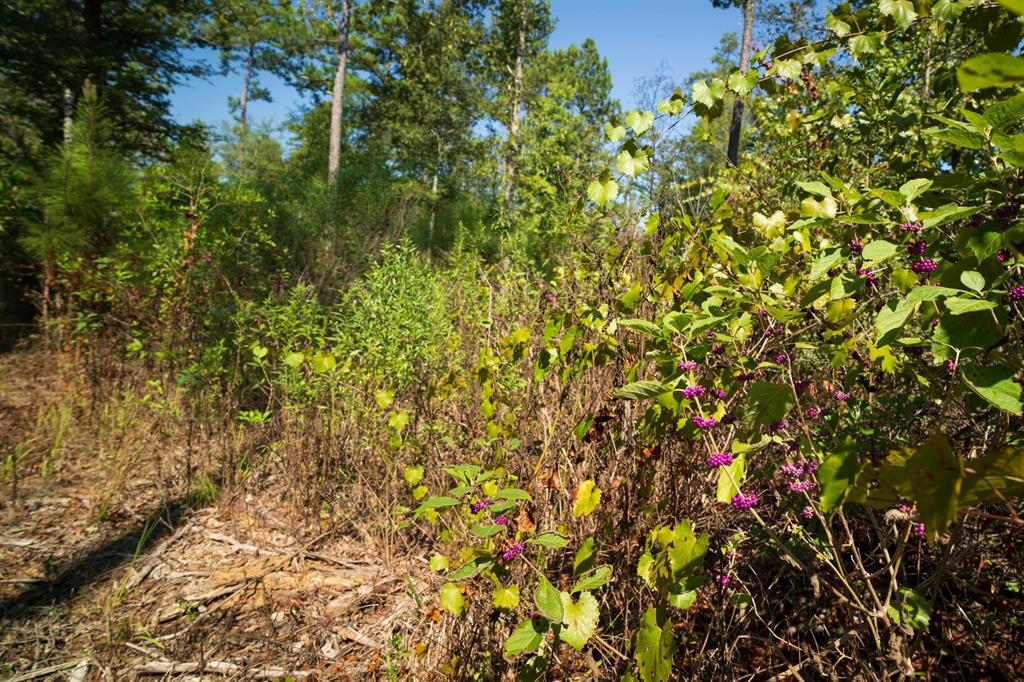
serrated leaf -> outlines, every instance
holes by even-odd
[[[654,116],[653,112],[647,111],[633,110],[627,114],[625,122],[627,126],[633,129],[635,135],[639,136],[651,128],[654,122]]]
[[[875,239],[864,246],[862,255],[865,261],[870,262],[877,262],[889,257],[895,253],[898,247],[894,244],[883,239]]]
[[[748,403],[758,424],[767,425],[780,421],[786,416],[795,404],[795,396],[792,389],[789,385],[766,382],[756,382],[751,387],[748,394]]]
[[[637,319],[625,319],[617,321],[618,326],[630,330],[642,332],[651,336],[658,337],[663,336],[663,330],[657,325],[647,320]]]
[[[494,589],[493,602],[495,608],[504,609],[510,611],[516,609],[520,602],[520,592],[518,586],[512,585],[508,587],[499,586]]]
[[[702,79],[697,81],[692,85],[691,92],[692,99],[696,102],[703,105],[708,109],[713,109],[717,103],[721,100],[724,94],[724,82],[717,78],[712,80],[710,84]]]
[[[489,568],[494,565],[495,561],[492,557],[475,557],[461,566],[461,567],[447,577],[452,581],[459,581],[467,579],[474,576],[483,570]]]
[[[657,396],[668,391],[666,387],[658,381],[644,380],[628,384],[616,390],[613,394],[614,397],[630,400],[640,400]]]
[[[537,651],[548,628],[548,623],[541,618],[533,618],[521,622],[515,629],[506,641],[504,649],[506,656],[513,657],[525,653]]]
[[[599,605],[595,597],[589,592],[581,592],[578,601],[574,602],[570,593],[562,592],[561,596],[563,612],[562,627],[559,633],[560,639],[578,651],[582,649],[593,635],[596,630],[600,615]]]
[[[1003,87],[1024,82],[1024,59],[1000,52],[979,55],[971,58],[964,62],[957,70],[957,77],[962,91],[969,92],[990,87]]]
[[[959,315],[986,310],[990,310],[995,308],[996,304],[987,300],[953,297],[946,297],[944,304],[952,315]]]
[[[799,78],[803,67],[800,61],[795,59],[778,59],[774,64],[775,72],[779,77],[790,80],[794,80]]]
[[[571,591],[573,593],[595,590],[605,585],[610,579],[612,574],[612,570],[610,566],[601,566],[589,574],[578,579]]]
[[[990,366],[967,365],[962,369],[965,382],[976,394],[999,409],[1014,415],[1021,416],[1024,405],[1022,401],[1022,386],[1014,380],[1015,372],[1011,369],[1002,365]]]
[[[293,368],[298,368],[302,364],[305,359],[304,353],[299,352],[289,352],[284,356],[283,360],[286,365]]]
[[[609,178],[606,180],[598,179],[593,181],[588,185],[587,194],[588,198],[598,206],[604,206],[611,202],[618,196],[619,186],[615,180]]]
[[[721,503],[729,503],[741,490],[745,476],[745,454],[737,454],[730,465],[719,468],[716,495],[716,500]]]
[[[820,487],[819,505],[822,512],[828,514],[840,505],[845,497],[848,489],[855,479],[862,465],[858,462],[856,444],[852,439],[847,439],[836,451],[826,457],[821,464],[817,473],[817,477]]]
[[[455,506],[462,504],[461,500],[449,497],[432,497],[423,502],[416,510],[416,515],[420,515],[425,511],[431,509],[437,509]]]
[[[609,122],[605,122],[605,134],[610,141],[614,143],[624,139],[626,132],[625,127],[620,125],[613,125]]]
[[[844,37],[851,32],[851,28],[848,23],[838,18],[831,13],[826,15],[826,28],[840,38]]]
[[[629,177],[633,177],[649,168],[649,160],[646,152],[642,149],[635,149],[631,152],[628,150],[624,149],[616,156],[616,169]]]
[[[911,0],[879,0],[879,11],[886,16],[891,16],[900,28],[908,28],[918,17]]]
[[[644,613],[637,636],[635,657],[642,682],[668,682],[671,678],[675,648],[673,633],[673,624],[662,610],[651,608]]]
[[[491,537],[502,532],[507,527],[496,524],[489,524],[485,525],[481,524],[474,524],[470,529],[470,533],[476,537],[483,538]]]
[[[728,88],[741,97],[749,94],[753,89],[757,82],[757,70],[748,70],[746,74],[736,71],[731,74],[728,79]]]
[[[527,540],[527,544],[537,545],[545,548],[554,549],[565,547],[568,543],[568,539],[557,533],[549,531],[540,534]]]
[[[596,482],[592,479],[587,479],[578,484],[573,493],[573,503],[572,512],[574,517],[578,518],[585,517],[592,513],[597,507],[599,503],[602,491],[596,486]]]
[[[968,270],[961,273],[960,278],[961,283],[966,287],[976,292],[981,292],[984,288],[986,282],[984,276],[980,273],[976,271],[972,271]]]
[[[441,607],[446,611],[457,617],[461,616],[464,610],[465,602],[462,591],[459,586],[452,583],[447,583],[440,589],[439,599]]]
[[[545,576],[541,576],[540,580],[534,592],[534,601],[541,614],[550,621],[558,623],[562,621],[563,613],[563,607],[560,593],[559,593]]]

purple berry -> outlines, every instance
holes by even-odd
[[[677,366],[680,371],[691,371],[696,370],[697,366],[697,362],[690,360],[680,360]]]
[[[727,466],[733,463],[734,459],[730,452],[719,452],[708,457],[707,464],[710,468],[717,468],[723,466]]]
[[[747,510],[752,508],[759,503],[759,498],[755,492],[751,492],[746,494],[742,493],[738,493],[732,498],[731,503],[734,508],[740,510]]]
[[[682,392],[683,397],[689,399],[699,396],[703,396],[705,393],[705,388],[699,384],[694,386],[687,386]]]
[[[917,274],[922,275],[934,272],[937,268],[937,264],[934,260],[927,258],[922,258],[911,265],[911,270]]]
[[[1024,299],[1024,284],[1013,287],[1010,289],[1008,293],[1011,301],[1018,301]]]
[[[693,423],[701,430],[708,430],[714,427],[717,423],[715,417],[707,417],[707,418],[697,415],[692,418]]]
[[[908,244],[907,249],[907,253],[910,255],[919,256],[924,254],[927,248],[927,243],[921,239]]]

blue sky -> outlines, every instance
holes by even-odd
[[[679,81],[689,73],[707,66],[721,35],[727,31],[741,32],[742,16],[739,9],[722,10],[714,8],[709,0],[551,0],[552,11],[558,22],[550,41],[551,48],[562,48],[590,37],[594,39],[601,54],[607,58],[613,79],[613,94],[627,109],[633,106],[633,90],[636,79],[653,74],[663,62],[673,78]],[[237,96],[241,86],[241,77],[236,74],[207,80],[192,79],[178,86],[171,98],[173,116],[182,123],[198,120],[216,126],[229,119],[228,96]],[[250,115],[255,122],[281,123],[302,104],[298,95],[278,79],[263,74],[260,82],[271,91],[273,102],[255,102],[250,105]],[[215,53],[195,50],[189,56],[215,62]]]

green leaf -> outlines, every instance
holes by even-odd
[[[533,618],[521,622],[515,629],[506,641],[504,649],[506,656],[513,657],[524,653],[537,651],[548,628],[548,623],[540,618]]]
[[[449,565],[449,561],[447,557],[439,553],[434,553],[429,560],[429,567],[431,571],[437,572],[446,571]]]
[[[537,545],[545,548],[554,549],[565,547],[568,543],[568,539],[557,533],[549,531],[540,534],[527,540],[527,544]]]
[[[984,288],[986,282],[984,276],[979,272],[967,270],[961,273],[960,278],[961,283],[969,289],[980,293]]]
[[[1022,386],[1014,380],[1015,372],[1011,369],[1002,365],[990,366],[967,365],[963,369],[964,379],[969,388],[982,398],[999,409],[1014,415],[1021,416],[1024,405],[1022,401]]]
[[[876,52],[881,47],[884,36],[883,33],[876,32],[874,33],[855,36],[850,38],[848,42],[851,52],[856,59],[860,59],[862,56]]]
[[[574,517],[578,518],[585,517],[592,513],[597,507],[599,503],[602,491],[596,486],[596,482],[592,479],[588,479],[579,483],[573,493],[573,503],[572,512]]]
[[[1024,94],[1019,94],[994,103],[985,110],[984,115],[985,119],[994,127],[998,129],[1007,129],[1024,119]]]
[[[539,583],[534,592],[534,602],[541,613],[544,617],[553,622],[561,622],[563,617],[563,606],[560,593],[554,587],[546,577],[542,575]]]
[[[750,69],[746,74],[736,71],[731,74],[728,79],[728,88],[741,97],[749,94],[753,89],[757,82],[758,73],[756,69]]]
[[[753,412],[757,423],[763,425],[768,425],[782,420],[789,412],[795,404],[796,400],[791,387],[788,385],[765,382],[756,382],[751,386],[748,396],[748,403]]]
[[[944,303],[952,315],[959,315],[986,310],[990,310],[995,308],[996,304],[992,302],[984,300],[953,297],[949,297],[945,299]]]
[[[649,161],[648,156],[645,150],[634,148],[632,152],[624,148],[616,158],[616,167],[618,171],[630,177],[633,177],[649,168]]]
[[[958,81],[962,90],[969,92],[990,87],[1003,87],[1024,82],[1024,59],[1001,52],[983,54],[970,58],[960,66],[957,72]]]
[[[783,79],[792,80],[799,78],[803,67],[800,61],[795,59],[780,59],[775,61],[774,65],[776,74]]]
[[[931,608],[926,599],[918,593],[908,588],[900,588],[895,599],[901,617],[896,620],[910,625],[913,630],[922,631],[926,630],[930,622]]]
[[[298,368],[303,362],[305,358],[304,354],[300,352],[289,352],[284,356],[283,360],[286,365],[293,368]]]
[[[860,470],[861,466],[857,459],[857,451],[855,442],[848,437],[837,451],[827,456],[820,465],[817,476],[821,488],[819,503],[822,512],[826,514],[830,513],[842,503],[846,496],[848,488],[852,484]]]
[[[430,509],[436,509],[457,506],[463,503],[461,500],[449,497],[431,497],[425,501],[417,508],[415,513],[417,516]]]
[[[811,268],[808,278],[808,282],[813,282],[822,276],[835,266],[842,257],[842,253],[840,249],[836,248],[824,252],[816,259]]]
[[[476,537],[483,538],[491,537],[500,533],[507,528],[501,525],[491,524],[484,525],[477,523],[470,528],[470,533]]]
[[[605,585],[611,579],[612,570],[610,566],[601,566],[589,574],[580,578],[573,587],[571,591],[573,593],[595,590]]]
[[[891,301],[879,311],[875,321],[876,343],[883,343],[891,340],[890,336],[903,328],[909,318],[917,308],[917,303],[907,298],[895,302]]]
[[[676,645],[673,636],[673,624],[662,609],[650,608],[645,612],[637,636],[635,656],[642,682],[668,682],[671,678]]]
[[[613,125],[609,122],[605,122],[605,133],[609,140],[614,143],[624,139],[626,132],[625,127],[620,125]]]
[[[423,466],[408,466],[404,468],[403,476],[404,480],[411,486],[416,486],[422,481],[424,474],[424,470]]]
[[[997,309],[954,315],[949,314],[940,316],[938,325],[934,330],[932,336],[932,352],[936,361],[941,362],[956,356],[956,351],[959,351],[961,359],[979,355],[1002,338],[1002,325],[1005,321],[1005,313]]]
[[[465,602],[462,591],[459,586],[452,583],[447,583],[441,588],[439,597],[441,608],[457,617],[461,616],[464,610]]]
[[[704,79],[696,81],[692,86],[691,94],[694,101],[703,105],[708,109],[713,109],[717,102],[721,100],[724,94],[724,82],[718,78],[712,79],[710,86]]]
[[[864,260],[872,263],[880,261],[892,255],[897,251],[898,247],[894,244],[883,239],[875,239],[868,243],[864,246],[862,255]]]
[[[532,501],[532,497],[526,491],[512,487],[511,487],[498,490],[493,496],[495,499],[525,501]]]
[[[899,191],[904,197],[908,204],[926,191],[932,186],[933,181],[928,179],[920,178],[911,180],[905,183],[900,187]]]
[[[826,17],[826,26],[829,31],[833,32],[836,36],[840,38],[844,37],[851,32],[851,28],[848,23],[838,18],[830,12]]]
[[[579,575],[591,569],[595,553],[594,541],[593,537],[587,537],[580,547],[575,557],[573,567],[573,573]]]
[[[559,632],[560,639],[578,651],[582,649],[595,632],[600,617],[599,605],[595,597],[589,592],[581,592],[578,602],[573,602],[572,597],[569,593],[563,592],[560,595],[562,600],[563,614],[562,622],[564,627]]]
[[[1015,14],[1020,15],[1024,14],[1024,0],[998,0],[999,4]]]
[[[637,319],[625,319],[617,321],[618,326],[629,330],[638,331],[657,338],[663,336],[663,331],[661,327],[647,320]]]
[[[480,556],[470,560],[464,564],[454,572],[448,576],[450,581],[459,581],[467,579],[474,576],[478,573],[493,566],[496,560],[489,556]]]
[[[823,197],[832,197],[832,190],[826,185],[819,181],[811,181],[807,182],[803,181],[797,181],[796,184],[806,192]]]
[[[905,29],[909,27],[918,17],[911,0],[879,0],[879,11],[886,16],[891,16],[899,27]]]
[[[649,111],[633,110],[626,115],[626,125],[634,130],[635,135],[639,136],[648,130],[653,126],[654,118],[654,113]]]
[[[735,456],[733,462],[729,466],[719,468],[717,485],[716,500],[721,503],[729,503],[735,495],[739,493],[744,481],[745,473],[745,454],[740,454]]]
[[[1014,497],[1024,496],[1024,448],[1008,448],[968,462],[966,466],[967,474],[962,487],[961,504],[968,505],[983,502],[999,502]]]
[[[631,383],[616,390],[613,394],[614,397],[630,400],[640,400],[657,396],[668,391],[664,385],[657,381],[645,380]]]
[[[956,128],[952,128],[941,130],[931,130],[927,131],[929,135],[939,140],[958,147],[975,150],[982,149],[985,145],[985,139],[981,134]]]
[[[619,188],[618,183],[614,180],[609,178],[604,180],[598,179],[591,182],[588,187],[587,194],[589,199],[599,206],[605,206],[616,198],[618,194]]]
[[[925,524],[929,540],[933,542],[939,534],[944,532],[955,519],[958,510],[962,477],[962,462],[952,451],[946,438],[941,434],[936,434],[912,453],[905,463],[911,478],[912,499],[917,505],[920,518]]]
[[[517,608],[520,602],[520,592],[518,586],[513,585],[508,587],[500,586],[495,588],[493,599],[493,603],[495,608],[511,611]]]

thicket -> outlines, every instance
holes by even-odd
[[[314,522],[369,534],[387,555],[420,554],[437,575],[436,593],[418,595],[430,617],[410,674],[480,679],[856,678],[1011,676],[1020,671],[1024,437],[1022,386],[1024,94],[1019,2],[883,0],[837,6],[807,35],[773,35],[744,70],[732,71],[729,40],[712,71],[658,94],[650,110],[619,111],[595,45],[547,51],[550,22],[545,3],[501,2],[488,13],[469,3],[349,5],[353,64],[345,99],[347,134],[334,186],[325,175],[329,103],[314,107],[294,127],[298,145],[286,159],[272,137],[244,124],[230,132],[219,152],[194,130],[169,143],[164,160],[118,157],[100,92],[86,86],[71,131],[26,191],[17,244],[38,263],[40,323],[51,342],[79,349],[99,382],[128,356],[182,420],[218,429],[241,421],[245,438],[203,473],[230,489],[281,476],[289,503]],[[729,116],[738,97],[746,102],[738,164],[726,164]]]

